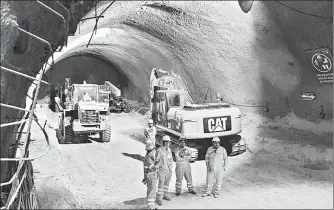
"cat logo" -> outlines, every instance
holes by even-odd
[[[230,131],[231,129],[231,117],[229,116],[221,116],[223,117],[205,118],[204,121],[204,132],[207,133],[219,132]]]
[[[208,128],[210,132],[217,132],[226,131],[226,122],[227,118],[217,118],[215,119],[209,119],[208,122]]]

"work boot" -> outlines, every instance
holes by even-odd
[[[175,195],[178,196],[181,194],[178,192],[176,192]]]
[[[156,202],[158,206],[162,206],[162,201],[158,201]]]
[[[163,199],[169,201],[171,201],[171,198],[168,196],[164,196]]]
[[[220,196],[217,194],[212,195],[215,197],[213,198],[218,198]]]
[[[207,197],[211,195],[209,193],[205,193],[201,195],[203,196],[201,197]]]
[[[194,191],[190,191],[188,192],[195,195],[197,193]]]

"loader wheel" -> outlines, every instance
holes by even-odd
[[[75,137],[72,127],[71,123],[70,125],[66,126],[65,129],[65,137],[64,139],[66,144],[73,143],[74,137]]]
[[[111,124],[108,123],[107,129],[103,132],[100,132],[100,136],[101,142],[110,142],[112,136],[111,135]]]

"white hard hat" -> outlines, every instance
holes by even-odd
[[[179,139],[179,141],[186,141],[187,139],[183,136],[182,135]]]
[[[171,141],[170,137],[168,135],[164,135],[166,136],[163,136],[162,140],[165,141]]]
[[[152,119],[149,119],[148,124],[153,124],[154,123]]]
[[[219,137],[214,137],[212,140],[212,142],[220,142],[220,141]]]

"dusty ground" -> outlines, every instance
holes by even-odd
[[[145,116],[137,114],[121,114],[112,116],[114,132],[113,139],[110,143],[99,143],[92,140],[92,143],[72,145],[59,145],[55,137],[55,133],[50,127],[54,126],[55,115],[42,109],[39,113],[39,118],[42,123],[48,118],[47,128],[53,149],[43,157],[33,162],[36,173],[35,174],[39,205],[42,209],[53,208],[108,208],[137,209],[145,208],[145,187],[141,182],[143,176],[141,159],[145,153],[144,146],[139,140],[146,121]],[[323,149],[323,158],[330,162],[327,168],[324,166],[316,170],[308,165],[303,160],[307,154],[299,155],[295,159],[275,156],[275,148],[271,148],[269,143],[263,143],[263,149],[253,150],[236,157],[230,158],[229,166],[225,176],[220,199],[208,198],[202,198],[198,195],[183,194],[179,197],[174,197],[172,202],[165,201],[163,207],[167,209],[176,208],[201,209],[208,208],[333,208],[333,192],[332,163],[327,156],[332,156],[333,146],[319,141],[319,136],[306,137],[289,134],[276,130],[260,130],[249,126],[244,129],[242,134],[253,147],[260,148],[255,146],[261,138],[267,140],[276,140],[275,147],[284,148],[291,151],[292,145],[302,140],[313,143],[312,148],[318,147]],[[192,164],[194,184],[197,191],[202,193],[205,183],[204,162],[200,161]],[[41,133],[36,130],[33,134],[34,141],[31,147],[32,155],[41,151],[45,145]],[[169,190],[174,191],[175,176],[173,175]],[[305,145],[300,144],[299,152],[303,153]],[[128,128],[123,128],[125,123]],[[318,144],[314,143],[317,139]]]

